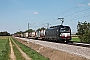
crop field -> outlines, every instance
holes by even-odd
[[[80,42],[80,39],[77,37],[72,37],[72,40],[70,41],[79,42]]]
[[[9,60],[9,55],[10,49],[9,44],[9,40],[7,36],[0,36],[0,60]]]

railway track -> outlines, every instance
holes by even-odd
[[[72,42],[67,44],[71,45],[78,46],[90,48],[90,44],[82,43]]]
[[[61,44],[65,44],[77,46],[86,47],[90,48],[90,44],[84,43],[80,43],[71,41],[68,43],[63,43]],[[59,42],[51,40],[51,41],[48,42],[53,42],[60,43],[62,42]],[[40,39],[37,40],[40,40],[45,41],[41,39]],[[47,41],[49,40],[46,40]]]
[[[77,46],[90,48],[90,44],[82,43],[75,42],[71,41],[68,43],[64,43],[55,41],[51,41],[49,42],[53,42],[65,44]],[[41,40],[41,39],[40,38],[40,40]],[[47,41],[48,41],[48,40],[47,39]]]

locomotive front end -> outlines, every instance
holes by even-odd
[[[68,43],[71,39],[71,30],[69,26],[62,26],[60,29],[60,35],[61,39],[63,42],[67,42]]]

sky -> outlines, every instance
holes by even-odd
[[[28,22],[29,24],[29,28],[32,29],[37,30],[39,28],[43,27],[47,28],[47,24],[48,22],[50,27],[51,26],[60,25],[61,24],[61,20],[57,18],[64,18],[64,22],[63,25],[67,25],[71,27],[72,32],[77,32],[77,27],[78,21],[83,22],[85,21],[90,22],[90,0],[0,0],[0,31],[6,31],[13,34],[14,33],[20,31],[26,31],[28,28]]]

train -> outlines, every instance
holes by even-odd
[[[52,26],[46,29],[44,29],[36,31],[29,33],[28,32],[23,34],[20,34],[20,37],[31,38],[38,39],[47,40],[52,41],[50,40],[54,41],[63,42],[67,42],[68,43],[71,39],[71,28],[68,26],[59,25],[55,26]]]

